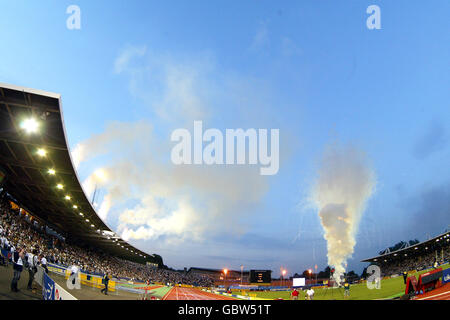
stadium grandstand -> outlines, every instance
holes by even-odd
[[[133,247],[110,230],[100,218],[84,192],[70,155],[64,124],[60,95],[41,91],[0,84],[0,124],[2,129],[0,133],[0,163],[3,189],[13,202],[35,218],[53,229],[64,237],[67,243],[76,243],[82,246],[94,247],[120,258],[142,263],[148,262],[162,264],[160,256],[147,254]]]
[[[450,262],[450,231],[447,231],[439,235],[424,241],[410,245],[410,242],[403,242],[403,245],[399,249],[392,251],[388,248],[381,252],[377,256],[362,260],[362,262],[367,262],[379,266],[381,270],[382,276],[391,276],[400,275],[402,272],[414,270],[419,271],[431,268],[436,264],[441,265]]]
[[[212,284],[212,280],[206,275],[186,274],[169,270],[163,263],[162,257],[156,254],[148,254],[134,247],[118,236],[100,218],[85,193],[72,161],[65,130],[60,95],[52,93],[5,84],[0,84],[0,175],[0,233],[2,245],[1,261],[3,265],[9,267],[13,255],[16,250],[23,250],[24,254],[34,252],[39,258],[39,264],[46,260],[48,269],[65,277],[70,266],[75,265],[85,274],[86,282],[93,281],[94,276],[103,277],[106,273],[115,281],[135,282],[143,284],[156,283],[161,285],[181,283],[207,286]],[[2,278],[3,287],[8,282]]]
[[[225,285],[226,283],[231,284],[241,283],[248,284],[250,272],[245,270],[227,270],[227,268],[225,273],[224,270],[226,269],[219,269],[203,268],[193,267],[186,271],[186,275],[199,275],[203,276],[208,277],[214,281],[216,285]]]

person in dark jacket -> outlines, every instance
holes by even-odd
[[[22,271],[23,269],[25,256],[24,250],[18,248],[18,250],[14,251],[12,255],[13,268],[14,272],[13,278],[11,284],[11,290],[15,292],[18,292],[19,290],[17,286]]]
[[[101,291],[103,294],[103,291],[106,296],[108,291],[108,286],[109,278],[107,273],[105,273],[103,279],[103,283],[105,286]]]
[[[32,252],[27,254],[27,261],[28,265],[29,279],[27,287],[27,289],[32,290],[32,285],[34,278],[35,273],[36,275],[37,269],[38,258],[37,255],[38,253],[36,249],[35,248]]]

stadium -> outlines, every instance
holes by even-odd
[[[69,151],[64,121],[61,95],[7,84],[0,84],[0,199],[0,231],[2,238],[0,285],[0,299],[11,300],[238,300],[292,300],[294,291],[299,293],[296,300],[379,300],[383,299],[450,300],[450,231],[446,230],[421,242],[405,242],[393,249],[388,248],[362,261],[368,264],[362,275],[344,274],[339,278],[334,276],[334,265],[322,271],[310,269],[290,277],[284,271],[279,279],[274,279],[270,269],[231,270],[202,268],[196,265],[184,270],[173,270],[164,265],[163,256],[138,250],[119,236],[104,223],[84,191]],[[20,257],[23,269],[17,280],[16,267]],[[373,289],[370,285],[380,286]]]

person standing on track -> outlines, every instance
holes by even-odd
[[[42,255],[40,261],[41,265],[44,269],[46,273],[47,275],[48,273],[47,262],[47,258],[46,260],[45,256]]]
[[[350,297],[350,285],[347,280],[344,284],[344,297]]]
[[[28,290],[32,290],[32,285],[34,278],[34,276],[37,271],[37,265],[38,261],[37,254],[37,250],[33,248],[32,252],[28,253],[27,252],[28,271],[29,275],[29,279],[27,287]]]
[[[13,253],[12,258],[14,274],[11,284],[11,290],[14,292],[19,292],[19,290],[17,287],[18,282],[20,278],[21,273],[23,269],[24,261],[25,257],[24,256],[24,251],[25,250],[17,248],[19,249]]]
[[[298,300],[299,293],[295,287],[291,294],[292,300]]]
[[[100,291],[103,293],[103,291],[106,296],[108,291],[108,286],[109,278],[107,272],[105,272],[103,279],[103,283],[105,287]]]
[[[145,285],[146,285],[145,287],[145,291],[144,300],[147,300],[148,293],[150,284],[150,280],[148,280],[150,279],[146,280]]]

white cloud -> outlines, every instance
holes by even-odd
[[[114,69],[115,73],[119,74],[130,69],[130,62],[135,58],[144,56],[147,50],[145,46],[141,47],[139,47],[129,46],[129,47],[122,51],[121,53],[116,59],[114,63]]]
[[[227,78],[218,70],[208,54],[201,54],[195,58],[177,58],[151,54],[146,49],[129,47],[121,53],[115,64],[115,70],[128,78],[130,93],[154,113],[152,124],[147,121],[109,123],[103,132],[79,143],[74,149],[73,156],[78,166],[87,161],[92,161],[99,157],[108,160],[101,167],[105,178],[100,182],[93,172],[84,182],[86,193],[92,193],[96,185],[102,189],[103,199],[97,199],[99,216],[110,225],[117,225],[116,231],[125,239],[137,241],[157,241],[160,249],[167,249],[176,242],[180,252],[188,243],[199,243],[206,252],[211,244],[208,240],[220,234],[239,235],[247,230],[243,220],[261,200],[269,189],[267,177],[261,176],[257,166],[175,166],[170,161],[170,128],[185,124],[194,119],[204,119],[213,114],[218,118],[230,110],[219,106],[241,99],[243,95],[248,99],[248,90],[243,90],[246,81],[236,75]],[[262,115],[260,100],[253,102],[247,100],[250,107],[259,110],[253,114]],[[234,112],[241,110],[234,105]],[[238,84],[235,88],[231,83]]]

